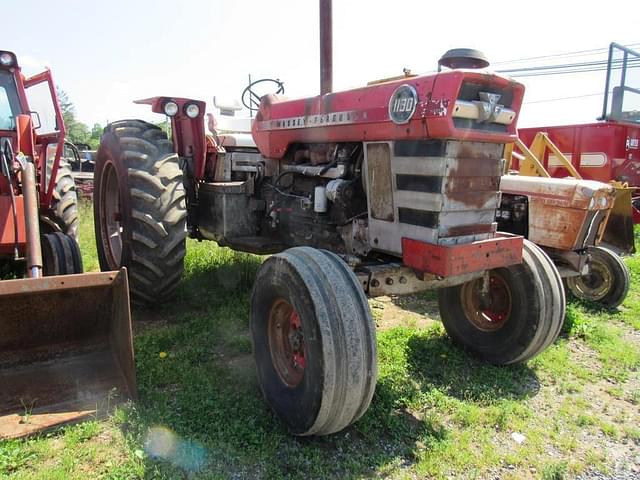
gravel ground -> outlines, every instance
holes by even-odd
[[[637,445],[631,451],[617,462],[612,471],[606,474],[593,470],[589,470],[576,477],[576,480],[640,480],[640,450]]]

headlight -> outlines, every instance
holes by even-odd
[[[169,101],[164,104],[163,109],[166,115],[170,116],[171,117],[175,116],[178,112],[179,109],[177,104],[173,101]]]
[[[5,66],[11,66],[13,65],[15,61],[13,55],[7,52],[2,52],[0,55],[0,65]]]
[[[200,112],[199,108],[196,104],[190,103],[192,104],[187,104],[184,109],[185,113],[189,118],[193,119],[197,117],[199,117],[198,116]]]

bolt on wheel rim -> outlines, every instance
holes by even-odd
[[[105,167],[101,192],[100,211],[100,221],[102,225],[103,236],[107,247],[107,255],[112,268],[118,268],[121,264],[123,244],[122,238],[123,234],[123,228],[121,224],[122,217],[119,193],[119,186],[116,171],[112,164],[108,163]]]
[[[467,283],[462,286],[461,294],[462,306],[468,321],[477,328],[484,331],[495,331],[503,327],[510,316],[512,308],[512,301],[510,288],[502,276],[491,272],[489,279],[489,287],[488,292],[483,299],[482,290],[482,279],[478,279],[472,282]]]
[[[290,387],[295,387],[302,381],[306,364],[306,353],[301,321],[293,306],[283,299],[277,299],[271,309],[268,322],[268,333],[269,347],[273,365],[283,383]]]

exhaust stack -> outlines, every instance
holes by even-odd
[[[319,7],[320,29],[320,94],[323,95],[332,92],[332,28],[332,0],[319,0]]]

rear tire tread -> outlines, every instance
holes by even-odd
[[[101,163],[110,160],[117,166],[121,199],[125,195],[129,211],[124,213],[125,208],[121,202],[124,217],[123,252],[120,265],[111,265],[103,251],[109,247],[99,245],[99,257],[102,270],[110,270],[125,266],[129,269],[133,299],[145,303],[155,303],[167,300],[177,286],[183,271],[183,261],[186,251],[186,198],[179,158],[173,151],[173,147],[159,127],[137,120],[122,120],[106,126],[97,159]],[[121,176],[126,171],[125,186]],[[96,230],[100,227],[96,219]],[[96,206],[96,218],[99,212]],[[97,233],[97,238],[103,238]]]

